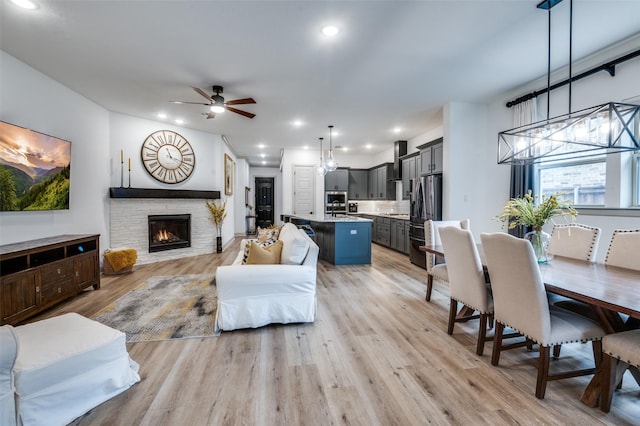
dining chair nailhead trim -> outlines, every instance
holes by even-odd
[[[600,338],[582,339],[577,339],[566,341],[551,342],[546,345],[551,346],[567,344],[572,343],[585,343],[593,341],[603,340],[599,337]],[[541,344],[536,339],[531,337],[517,329],[497,319],[494,319],[498,322],[522,335],[526,338],[534,342],[534,343]]]
[[[607,264],[609,259],[610,252],[613,245],[614,240],[617,234],[628,233],[640,233],[640,229],[615,229],[613,233],[607,252],[604,263]]]
[[[599,239],[600,228],[588,226],[583,224],[579,224],[571,224],[555,225],[552,231],[551,239],[554,237],[554,232],[556,228],[566,228],[577,227],[585,229],[593,232],[591,242],[586,260],[589,261],[593,261],[592,257],[595,246]]]

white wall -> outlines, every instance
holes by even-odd
[[[63,234],[101,234],[101,247],[109,246],[108,217],[108,188],[110,184],[110,132],[108,111],[0,50],[0,91],[2,98],[0,105],[0,116],[1,120],[71,141],[70,209],[62,211],[20,212],[0,212],[0,243],[4,244]]]
[[[124,186],[130,186],[127,169],[128,157],[132,160],[131,186],[139,188],[160,188],[202,190],[220,190],[222,199],[228,199],[228,217],[223,226],[222,236],[225,244],[232,241],[239,214],[244,221],[244,209],[236,214],[236,196],[244,203],[244,179],[239,179],[238,167],[246,169],[222,140],[220,136],[168,124],[110,112],[5,53],[0,51],[0,91],[2,98],[0,105],[0,119],[21,126],[58,137],[72,142],[71,165],[70,209],[65,211],[23,212],[0,212],[0,243],[4,244],[62,234],[100,233],[102,249],[110,247],[108,187],[120,187],[120,149],[125,153]],[[149,134],[160,129],[174,130],[184,136],[191,144],[196,154],[196,166],[192,176],[181,184],[167,185],[156,181],[144,170],[140,156],[141,144]],[[236,161],[236,187],[232,196],[224,196],[224,152]]]

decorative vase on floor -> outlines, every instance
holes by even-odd
[[[223,251],[222,248],[222,239],[219,235],[217,238],[216,236],[216,251],[217,253],[221,253]]]
[[[537,260],[538,264],[542,264],[546,263],[550,260],[552,256],[548,253],[548,246],[550,239],[550,235],[542,230],[541,227],[534,227],[532,231],[525,234],[524,237],[526,239],[532,244]]]

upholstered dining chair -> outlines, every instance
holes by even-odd
[[[549,242],[548,249],[549,254],[587,261],[594,262],[600,237],[601,228],[574,223],[576,224],[572,224],[554,225]]]
[[[457,318],[459,302],[479,313],[479,328],[476,349],[477,355],[482,355],[486,338],[488,318],[493,315],[493,301],[490,288],[486,282],[483,268],[472,233],[468,230],[462,229],[453,226],[439,227],[439,233],[444,251],[448,273],[450,293],[450,307],[447,333],[451,336],[456,321],[468,321],[471,317]]]
[[[639,252],[640,246],[640,229],[616,229],[613,233],[605,259],[605,265],[609,265],[636,270],[640,270],[640,256]]]
[[[640,329],[632,330],[608,335],[603,338],[602,343],[603,358],[601,368],[602,372],[601,381],[601,389],[600,406],[602,411],[609,412],[610,410],[614,389],[621,380],[624,373],[629,366],[634,366],[640,368]]]
[[[448,275],[446,263],[436,263],[436,256],[430,253],[425,253],[426,257],[427,281],[427,286],[425,300],[430,302],[434,280],[447,284],[448,284]],[[438,228],[446,226],[453,226],[468,230],[470,223],[468,219],[458,221],[436,221],[428,220],[424,222],[425,245],[441,245],[441,241],[438,232]]]
[[[569,224],[555,225],[552,230],[548,248],[549,254],[554,255],[591,262],[594,262],[599,242],[601,229],[597,227],[593,227],[576,223]],[[589,305],[566,297],[550,293],[548,296],[549,302],[554,305],[569,310],[597,321],[597,316]],[[559,357],[561,346],[556,346],[553,353],[554,357]]]
[[[492,288],[494,303],[495,333],[491,365],[498,366],[501,351],[516,347],[516,345],[503,346],[502,339],[505,326],[510,327],[540,346],[535,397],[540,399],[544,398],[547,381],[592,374],[595,369],[591,369],[549,374],[550,347],[575,342],[592,341],[595,362],[597,367],[601,358],[601,338],[607,333],[598,324],[586,318],[569,311],[549,306],[545,288],[532,246],[527,240],[521,239],[502,233],[487,234],[483,233],[481,237]]]

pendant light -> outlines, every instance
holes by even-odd
[[[325,166],[323,155],[323,138],[321,137],[319,138],[320,144],[320,162],[318,166],[317,167],[316,171],[319,176],[323,176],[327,174],[327,170]]]
[[[500,132],[498,136],[498,164],[537,164],[582,158],[625,151],[632,151],[640,149],[637,131],[634,127],[640,120],[640,105],[625,103],[611,102],[577,111],[571,111],[571,84],[572,46],[573,0],[570,0],[569,51],[569,113],[549,119],[549,102],[551,89],[550,80],[551,24],[551,9],[563,0],[544,0],[536,6],[549,12],[549,20],[547,87],[547,116],[546,120]]]
[[[325,163],[325,167],[328,172],[335,171],[337,168],[338,164],[334,157],[332,146],[332,130],[334,126],[333,125],[329,125],[329,130],[330,148],[328,154],[328,158]]]

